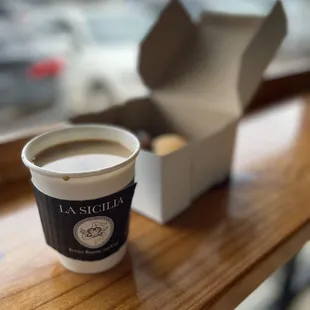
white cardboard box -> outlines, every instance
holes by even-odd
[[[190,142],[186,147],[168,155],[160,157],[148,151],[142,150],[137,160],[136,171],[136,178],[138,185],[133,202],[134,210],[160,223],[167,222],[189,207],[192,201],[212,186],[226,178],[230,171],[238,122],[260,82],[264,70],[273,57],[286,33],[286,23],[285,16],[281,3],[277,2],[267,13],[259,16],[223,15],[215,13],[204,13],[199,23],[192,22],[187,13],[178,1],[172,1],[164,11],[157,22],[141,44],[140,50],[139,67],[140,75],[150,90],[149,98],[134,98],[123,105],[117,106],[96,115],[89,115],[76,118],[76,122],[93,122],[112,123],[134,130],[144,129],[156,136],[161,133],[176,132],[188,138]]]

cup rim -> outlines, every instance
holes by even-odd
[[[140,149],[140,143],[137,137],[129,131],[120,127],[112,125],[82,124],[84,125],[70,125],[65,128],[58,129],[44,133],[33,138],[22,148],[21,158],[25,166],[29,168],[30,170],[42,175],[57,178],[80,178],[96,176],[106,174],[117,170],[127,165],[136,159],[139,153]],[[126,134],[134,142],[135,146],[130,156],[120,163],[109,167],[94,170],[78,172],[61,172],[40,167],[34,164],[31,160],[28,155],[30,149],[34,143],[38,143],[39,141],[51,136],[59,134],[60,132],[77,130],[82,128],[98,130],[102,129],[106,129],[113,130]]]

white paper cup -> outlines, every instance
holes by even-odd
[[[22,159],[24,163],[30,170],[33,184],[36,191],[44,198],[37,200],[41,219],[46,239],[48,234],[52,239],[56,238],[56,243],[62,242],[59,238],[59,232],[57,220],[50,219],[49,212],[57,214],[68,212],[69,205],[74,204],[76,214],[61,214],[61,219],[73,221],[75,215],[86,222],[80,221],[78,225],[79,230],[74,228],[75,239],[79,238],[80,231],[84,233],[87,228],[89,217],[96,218],[95,227],[104,228],[106,235],[114,235],[117,223],[106,216],[105,212],[119,212],[123,210],[122,198],[113,205],[109,203],[101,203],[106,196],[113,197],[131,184],[134,178],[135,161],[140,149],[139,141],[134,135],[123,129],[111,126],[99,125],[78,125],[47,133],[39,136],[28,142],[22,151]],[[84,141],[89,139],[114,141],[119,143],[131,151],[131,155],[122,162],[114,166],[92,171],[65,173],[50,170],[37,166],[32,162],[33,158],[42,151],[59,144],[68,143],[75,141]],[[120,247],[116,246],[117,242],[112,244],[117,250],[105,258],[96,260],[77,259],[65,255],[56,249],[59,253],[59,259],[63,266],[72,271],[80,273],[98,273],[109,269],[119,263],[126,253],[127,240],[126,239]],[[114,249],[112,248],[89,249],[90,256],[97,257],[99,252],[105,250],[105,255]],[[91,238],[98,239],[100,245],[101,239],[91,230],[91,234],[82,235],[83,238]],[[92,200],[101,202],[97,206],[92,205]],[[89,211],[88,217],[84,220],[85,209]],[[83,205],[86,200],[88,205],[78,209],[79,204]],[[45,206],[45,199],[47,204],[51,201],[56,201],[52,205]],[[64,200],[65,207],[57,201]],[[65,237],[71,238],[71,230]],[[117,206],[118,202],[122,206],[112,209]],[[99,214],[90,214],[95,211]],[[78,241],[84,243],[83,239]],[[74,252],[76,250],[69,248]]]

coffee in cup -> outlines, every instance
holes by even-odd
[[[126,250],[131,204],[135,188],[134,175],[135,160],[140,148],[138,139],[126,130],[111,126],[95,125],[83,125],[70,127],[42,135],[30,141],[24,148],[22,152],[22,160],[30,170],[36,198],[46,242],[59,253],[60,262],[69,270],[82,273],[97,273],[111,268],[119,262],[125,254]]]

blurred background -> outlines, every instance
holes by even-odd
[[[0,135],[22,130],[29,127],[50,124],[64,119],[66,115],[78,114],[96,111],[112,105],[121,103],[129,97],[146,94],[147,90],[138,76],[136,68],[139,43],[169,0],[101,0],[97,1],[87,0],[0,0]],[[307,41],[310,30],[310,21],[306,14],[310,8],[310,2],[306,0],[285,0],[284,4],[289,20],[289,35],[275,60],[265,74],[270,77],[283,74],[283,70],[303,70],[308,65],[310,57],[310,47]],[[197,20],[203,9],[223,12],[229,14],[234,13],[257,14],[270,4],[271,0],[225,0],[221,1],[211,0],[183,0],[184,4],[193,18]]]
[[[8,132],[59,120],[66,114],[75,114],[99,110],[116,103],[121,102],[135,94],[139,94],[146,91],[138,76],[136,69],[138,44],[156,18],[157,10],[146,7],[138,3],[122,3],[122,1],[77,1],[1,0],[0,5],[0,133]]]

